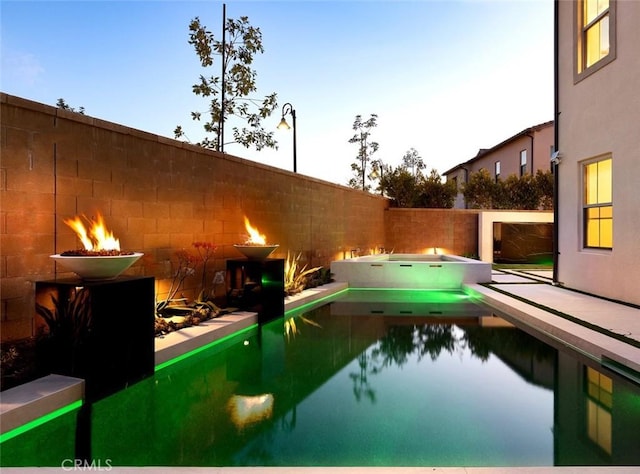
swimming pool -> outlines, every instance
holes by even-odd
[[[284,318],[250,328],[156,372],[155,376],[105,399],[55,419],[2,444],[2,466],[60,466],[62,461],[81,454],[95,461],[120,466],[508,466],[638,464],[640,393],[639,387],[573,353],[553,347],[508,324],[460,292],[389,290],[349,290],[327,305],[288,312]]]

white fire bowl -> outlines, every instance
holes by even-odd
[[[273,251],[279,247],[279,245],[267,245],[263,246],[255,245],[237,245],[237,244],[233,246],[247,258],[253,260],[262,260],[267,258]]]
[[[97,280],[109,280],[114,279],[127,269],[143,255],[143,253],[134,253],[129,255],[109,256],[63,256],[59,254],[49,256],[67,269],[74,272],[81,278],[88,281]]]

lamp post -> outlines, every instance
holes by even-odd
[[[297,171],[297,155],[296,132],[297,129],[296,124],[296,112],[290,103],[284,103],[282,110],[282,117],[280,122],[277,128],[282,130],[283,129],[287,130],[292,129],[286,121],[285,116],[290,113],[292,117],[293,131],[293,172],[296,173]]]

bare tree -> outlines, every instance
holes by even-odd
[[[351,168],[354,173],[354,177],[350,179],[348,185],[353,188],[360,188],[364,191],[370,190],[371,186],[366,184],[366,171],[367,165],[371,160],[372,155],[378,150],[379,144],[374,141],[370,141],[371,129],[377,126],[377,114],[372,114],[368,120],[363,121],[361,115],[356,115],[352,128],[356,132],[348,143],[355,143],[359,145],[359,151],[357,157],[358,161],[351,164]]]

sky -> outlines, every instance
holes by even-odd
[[[553,119],[553,0],[285,0],[227,0],[226,18],[248,17],[250,24],[261,29],[264,51],[252,63],[257,75],[257,99],[276,92],[279,106],[263,123],[266,130],[274,130],[279,149],[256,151],[237,144],[226,144],[224,152],[283,169],[293,170],[293,131],[277,130],[283,105],[290,102],[297,114],[297,173],[344,185],[353,175],[350,164],[357,160],[358,145],[349,143],[356,114],[366,119],[377,113],[377,127],[371,130],[371,139],[380,145],[373,157],[395,167],[410,148],[416,149],[429,170],[436,169],[440,174],[474,157],[480,148],[489,148],[527,128]],[[188,40],[188,23],[197,16],[217,38],[221,39],[223,2],[204,0],[89,0],[61,1],[0,0],[0,91],[50,105],[62,97],[72,108],[84,107],[87,115],[170,138],[179,124],[193,143],[206,136],[201,123],[191,120],[191,111],[206,112],[207,99],[193,95],[192,87],[201,75],[220,76],[219,62],[204,70]],[[233,139],[227,131],[225,141]]]

